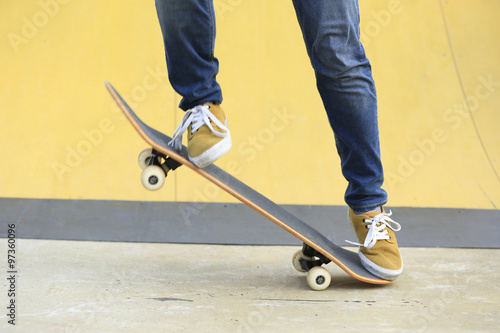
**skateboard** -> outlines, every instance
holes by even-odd
[[[357,253],[340,247],[333,243],[318,231],[264,196],[213,164],[202,169],[197,167],[189,161],[185,145],[180,152],[168,145],[172,138],[148,126],[137,116],[111,84],[106,81],[105,85],[114,100],[138,133],[152,148],[142,151],[139,155],[139,164],[143,170],[141,176],[141,181],[144,187],[149,190],[158,190],[164,184],[166,175],[182,165],[192,170],[216,185],[300,240],[303,244],[302,249],[297,251],[292,258],[292,264],[299,272],[307,272],[307,283],[314,290],[323,290],[327,288],[332,280],[329,272],[323,265],[333,262],[353,278],[366,283],[375,284],[389,284],[394,281],[383,280],[368,272],[362,265]]]

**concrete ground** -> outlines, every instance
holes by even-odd
[[[291,257],[297,248],[286,246],[236,246],[64,241],[17,239],[16,326],[9,325],[5,310],[9,303],[7,295],[8,283],[3,279],[4,290],[1,294],[0,331],[6,332],[273,332],[369,331],[374,332],[498,332],[500,321],[500,286],[499,281],[500,261],[496,259],[500,250],[425,248],[401,248],[405,263],[405,272],[394,284],[387,286],[366,285],[350,277],[333,264],[327,266],[332,274],[332,284],[326,291],[318,292],[310,290],[303,275],[291,266]],[[6,239],[1,239],[1,248],[7,249]]]

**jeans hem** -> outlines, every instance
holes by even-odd
[[[387,200],[377,204],[373,204],[362,206],[347,205],[352,209],[358,211],[365,210],[366,212],[374,210],[379,207],[381,207],[387,204]]]

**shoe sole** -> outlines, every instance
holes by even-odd
[[[381,267],[377,265],[368,259],[364,255],[362,252],[358,252],[358,254],[361,260],[362,265],[371,273],[383,279],[388,280],[394,280],[398,278],[402,272],[403,270],[403,262],[401,268],[397,270],[392,270]]]
[[[198,156],[194,157],[189,156],[189,160],[195,165],[200,168],[203,168],[213,163],[222,156],[229,151],[232,146],[231,136],[227,136],[208,150]]]

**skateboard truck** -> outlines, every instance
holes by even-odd
[[[309,271],[314,267],[325,265],[331,262],[331,261],[313,248],[308,245],[304,243],[302,249],[303,257],[300,258],[299,261],[303,269],[308,272]],[[305,259],[305,257],[310,258],[312,258],[311,260]],[[313,260],[315,259],[314,258],[319,258],[317,259]]]
[[[302,249],[296,252],[293,257],[292,260],[293,265],[298,272],[308,272],[306,280],[309,286],[314,290],[323,290],[329,287],[331,280],[331,276],[328,270],[321,265],[327,264],[332,261],[310,246],[304,243]]]
[[[138,159],[139,165],[143,170],[141,177],[141,182],[146,189],[153,191],[160,189],[163,185],[166,177],[169,171],[177,169],[182,164],[162,153],[152,148],[149,148],[142,151],[139,155]]]

